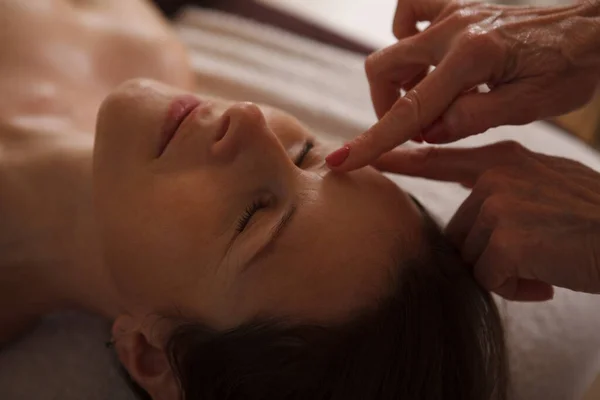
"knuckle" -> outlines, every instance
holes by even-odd
[[[472,26],[469,26],[466,30],[462,32],[458,38],[458,44],[463,48],[471,50],[473,49],[473,46],[477,44],[478,38],[481,34],[479,30]]]
[[[431,146],[426,147],[422,147],[414,148],[411,152],[411,170],[414,174],[419,175],[423,173],[439,162],[440,152],[438,148]]]
[[[412,120],[417,122],[421,131],[427,128],[424,124],[422,120],[423,111],[421,97],[416,89],[413,89],[406,93],[406,94],[403,98],[399,99],[394,108],[399,107],[406,107],[409,111],[411,115]]]
[[[481,34],[471,27],[458,36],[456,45],[464,66],[467,71],[472,71],[480,65],[481,60],[480,49],[478,43],[478,38]]]
[[[377,53],[371,53],[366,59],[364,65],[365,72],[369,80],[370,80],[376,76],[376,72],[377,64],[379,58]]]
[[[471,10],[480,10],[484,7],[488,6],[488,3],[484,1],[463,0],[462,0],[462,4],[466,6]]]
[[[476,25],[474,25],[469,27],[465,34],[464,40],[471,45],[472,48],[480,49],[484,51],[491,47],[494,47],[496,44],[492,30],[483,29]]]
[[[495,254],[502,254],[506,257],[511,246],[511,239],[509,235],[507,235],[505,231],[499,230],[494,231],[489,240],[488,245],[489,249]]]
[[[494,146],[496,150],[505,155],[513,157],[516,156],[522,156],[526,155],[529,151],[520,143],[516,141],[512,140],[502,141],[495,144]]]
[[[461,5],[455,5],[451,12],[449,9],[449,15],[446,20],[449,24],[456,25],[460,24],[464,19],[465,18],[465,14],[464,10]]]
[[[438,22],[439,21],[445,21],[453,12],[457,10],[460,6],[459,2],[456,0],[450,0],[444,5],[439,14],[437,17]]]
[[[375,52],[371,54],[365,59],[364,68],[368,79],[371,80],[378,78],[382,69],[383,59],[385,52],[390,50],[383,49]]]
[[[502,180],[501,171],[495,168],[486,171],[482,174],[476,183],[473,189],[476,192],[480,195],[488,195],[494,192]]]
[[[454,17],[454,20],[461,20],[465,17],[465,13],[460,13],[461,10],[468,9],[476,9],[483,3],[479,2],[475,2],[471,0],[450,0],[443,9],[440,15],[442,19]]]
[[[483,202],[480,212],[480,218],[484,224],[493,224],[495,223],[506,214],[509,202],[507,198],[501,195],[492,195]]]
[[[473,188],[473,190],[478,196],[486,198],[492,196],[505,196],[513,194],[522,181],[523,169],[521,165],[514,165],[510,164],[502,164],[489,169],[482,173]],[[504,203],[508,203],[510,199],[506,197],[501,197],[501,199]]]
[[[405,4],[401,6],[399,2],[396,12],[392,26],[392,33],[396,39],[401,40],[405,38],[410,35],[413,27],[411,23],[406,21],[405,17],[408,15]],[[414,28],[416,32],[416,25]]]
[[[507,251],[510,247],[511,241],[503,230],[495,229],[492,233],[487,243],[484,251],[486,255],[484,260],[479,260],[476,265],[475,272],[476,278],[486,289],[491,290],[500,289],[503,293],[505,290],[504,285],[509,277],[513,276],[513,267],[510,263]]]
[[[505,54],[503,42],[497,33],[495,29],[486,29],[477,24],[472,24],[460,35],[458,43],[459,49],[462,49],[462,56],[471,68],[481,68],[482,64],[493,66],[498,65]]]
[[[447,4],[444,9],[445,13],[451,13],[456,11],[464,7],[465,7],[465,0],[452,0],[447,3]]]
[[[458,101],[451,108],[447,114],[453,116],[450,118],[445,118],[444,123],[448,131],[455,136],[461,133],[474,131],[477,125],[478,120],[475,111],[472,107],[469,107],[466,103]]]
[[[444,8],[442,9],[442,13],[447,15],[457,10],[458,9],[463,6],[463,2],[460,0],[451,0],[446,3],[446,4]]]
[[[454,3],[463,8],[478,8],[479,6],[488,4],[483,1],[465,0],[454,0]]]
[[[478,14],[478,7],[474,4],[469,3],[471,2],[460,1],[456,1],[451,9],[447,10],[448,14],[447,21],[456,26],[466,26],[480,18]]]
[[[440,151],[438,147],[432,146],[428,146],[426,147],[420,147],[415,150],[415,154],[418,160],[415,164],[422,165],[426,165],[435,163],[439,159]]]

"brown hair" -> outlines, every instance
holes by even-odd
[[[255,320],[229,331],[216,331],[197,323],[184,323],[172,335],[167,346],[170,362],[181,387],[183,400],[436,400],[441,399],[480,400],[503,400],[507,399],[508,375],[503,330],[497,308],[491,296],[477,285],[457,253],[448,243],[434,222],[427,217],[426,228],[427,249],[421,257],[402,263],[388,296],[382,299],[374,310],[365,311],[346,324],[335,326],[299,325],[281,320]]]

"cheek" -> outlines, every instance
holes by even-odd
[[[126,228],[109,237],[106,248],[111,271],[115,282],[121,293],[131,299],[152,306],[167,306],[180,303],[187,293],[209,294],[213,288],[210,284],[218,269],[214,239],[198,228],[203,226],[195,223],[196,219],[192,217],[185,218],[185,224],[179,223],[183,220],[165,210],[162,214],[157,212],[150,223],[136,218],[130,218],[131,228]]]
[[[215,265],[221,247],[223,215],[223,201],[219,201],[219,188],[204,189],[198,179],[191,183],[180,177],[164,177],[160,179],[144,180],[132,186],[128,192],[113,198],[112,206],[104,213],[108,217],[103,237],[108,260],[115,281],[122,292],[137,299],[151,302],[175,297],[192,283],[205,281],[214,275]]]
[[[269,127],[277,136],[282,142],[292,142],[296,140],[302,140],[311,137],[307,130],[297,119],[278,110],[269,108],[262,107],[263,113],[265,114],[265,118]]]

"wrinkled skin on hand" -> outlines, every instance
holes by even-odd
[[[532,152],[514,142],[501,142],[489,146],[478,148],[452,148],[430,147],[411,149],[397,149],[382,156],[375,165],[381,170],[443,181],[458,182],[472,188],[471,193],[448,224],[446,234],[462,253],[463,258],[473,266],[474,276],[482,286],[510,300],[541,301],[553,298],[552,285],[590,293],[600,293],[600,174],[576,161]]]
[[[569,112],[582,106],[593,96],[600,74],[600,0],[586,1],[567,6],[550,8],[493,5],[484,3],[452,2],[437,0],[399,0],[393,31],[400,41],[373,54],[366,61],[366,71],[370,82],[372,98],[379,122],[347,145],[350,150],[348,158],[340,166],[331,166],[337,170],[351,170],[372,162],[383,153],[412,138],[423,139],[431,143],[448,143],[502,125],[519,125]],[[415,23],[422,20],[431,21],[430,28],[418,33]],[[492,91],[480,94],[476,86],[486,84]],[[408,90],[405,96],[399,97],[400,88]],[[438,67],[427,75],[430,66]]]

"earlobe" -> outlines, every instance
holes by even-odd
[[[134,318],[129,316],[120,316],[114,321],[113,328],[114,346],[120,361],[133,380],[149,393],[154,400],[171,400],[180,398],[177,383],[173,375],[168,358],[163,346],[155,343],[154,337],[150,337],[148,332],[143,329],[141,324],[136,324]]]

